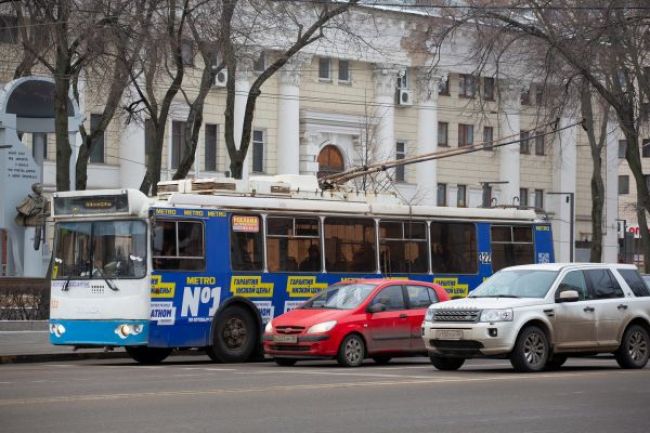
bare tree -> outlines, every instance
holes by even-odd
[[[588,133],[594,167],[592,178],[593,207],[592,212],[593,236],[591,258],[595,260],[601,258],[602,216],[604,193],[601,172],[601,156],[606,125],[592,121],[597,117],[592,111],[593,92],[606,104],[603,113],[611,109],[628,143],[626,158],[636,181],[639,204],[637,214],[646,257],[650,257],[650,234],[647,228],[646,212],[650,210],[650,198],[641,167],[639,148],[640,111],[644,102],[649,100],[650,69],[644,68],[650,54],[647,30],[650,17],[644,3],[615,0],[596,0],[585,7],[580,1],[552,0],[547,1],[525,0],[495,1],[477,0],[469,2],[460,14],[458,9],[449,12],[455,21],[455,28],[476,28],[483,37],[486,29],[499,37],[491,39],[499,49],[483,50],[487,58],[498,63],[514,52],[527,54],[528,64],[535,64],[535,58],[544,60],[544,74],[553,71],[552,85],[559,85],[566,95],[577,94],[584,115],[587,119]],[[650,272],[650,260],[646,260],[646,270]],[[599,129],[600,136],[594,134]]]
[[[90,134],[82,124],[79,130],[82,140],[76,164],[76,189],[81,190],[86,189],[87,177],[87,167],[93,144],[98,138],[102,136],[115,115],[129,82],[129,76],[142,49],[145,40],[144,36],[149,29],[155,7],[155,3],[148,0],[141,0],[135,1],[123,0],[119,2],[109,2],[106,6],[107,14],[114,18],[101,32],[102,37],[95,48],[97,55],[82,69],[87,75],[93,77],[94,86],[100,91],[105,92],[106,96],[98,123],[91,128]],[[80,74],[76,74],[72,83],[75,97],[79,102],[79,82]]]
[[[261,94],[262,85],[291,59],[296,54],[305,47],[324,37],[327,24],[340,15],[350,10],[360,0],[351,0],[347,2],[329,1],[316,2],[305,7],[301,4],[299,12],[295,10],[295,5],[284,2],[272,5],[276,13],[280,12],[293,23],[292,27],[295,31],[293,41],[278,53],[275,60],[268,65],[257,77],[252,84],[247,97],[241,135],[240,148],[236,146],[234,117],[235,107],[235,78],[238,67],[237,63],[236,42],[234,38],[233,19],[239,0],[223,0],[223,11],[221,17],[221,42],[223,46],[223,57],[228,71],[226,108],[225,113],[225,140],[231,163],[230,167],[232,176],[241,179],[243,166],[251,140],[252,126],[257,99]]]
[[[138,97],[125,108],[131,116],[141,113],[150,121],[150,129],[145,121],[145,127],[151,135],[150,146],[146,154],[146,171],[140,187],[141,192],[156,194],[161,173],[162,151],[167,121],[174,98],[180,91],[185,73],[185,67],[182,47],[188,19],[200,4],[189,0],[168,0],[161,2],[152,1],[158,5],[153,17],[153,23],[146,35],[143,47],[135,64],[135,69],[130,72],[130,81]]]
[[[44,27],[34,32],[44,32],[46,44],[39,37],[23,37],[21,42],[28,55],[24,57],[21,68],[15,72],[20,75],[26,73],[32,68],[34,58],[52,74],[55,85],[54,101],[56,150],[56,188],[60,191],[70,190],[70,173],[69,168],[72,151],[70,146],[68,130],[68,109],[71,84],[91,54],[88,48],[94,46],[93,39],[104,26],[111,22],[112,17],[106,15],[98,2],[78,0],[32,0],[28,2],[12,2],[20,20],[19,27],[26,29],[36,25]]]

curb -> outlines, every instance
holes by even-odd
[[[66,361],[96,359],[110,359],[127,358],[130,356],[125,352],[91,352],[89,353],[62,353],[40,354],[1,355],[0,356],[0,364],[23,363],[36,363],[41,362]]]

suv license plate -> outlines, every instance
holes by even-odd
[[[273,340],[274,342],[283,343],[297,343],[298,337],[297,339],[297,335],[293,335],[275,334],[277,335],[273,335]]]
[[[443,329],[441,330],[437,330],[436,337],[441,340],[461,340],[463,336],[463,334],[462,330],[450,329]]]

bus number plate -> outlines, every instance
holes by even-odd
[[[454,329],[440,329],[442,330],[437,330],[436,337],[441,340],[461,340],[463,336],[463,334],[462,330]]]
[[[273,341],[279,343],[297,343],[297,335],[291,335],[275,334],[277,335],[273,335]]]

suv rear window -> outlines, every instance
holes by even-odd
[[[650,292],[648,288],[643,280],[636,270],[632,269],[617,269],[618,272],[623,278],[630,287],[633,292],[637,297],[650,296]]]
[[[608,269],[590,269],[584,271],[589,286],[590,294],[592,299],[602,299],[623,297],[624,294],[618,282]]]

